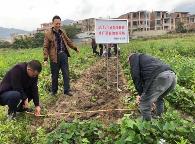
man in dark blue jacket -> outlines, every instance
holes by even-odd
[[[164,102],[163,98],[172,90],[175,88],[176,84],[176,75],[170,67],[170,66],[165,64],[161,61],[148,55],[144,54],[134,53],[129,56],[129,60],[131,69],[130,68],[132,78],[136,89],[139,95],[137,98],[137,100],[140,106],[141,113],[142,115],[144,120],[151,120],[151,109],[154,102],[156,105],[156,112],[157,116],[161,116],[164,110]]]
[[[28,102],[32,100],[33,100],[35,107],[35,116],[40,115],[40,109],[39,103],[38,88],[37,84],[38,80],[38,76],[42,69],[41,63],[37,60],[33,60],[27,63],[26,62],[15,65],[13,68],[8,71],[0,84],[0,105],[8,105],[9,109],[8,110],[8,115],[11,119],[15,117],[17,111],[24,111],[28,110]]]

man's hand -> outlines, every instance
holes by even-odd
[[[136,96],[136,104],[139,105],[140,103],[141,98],[138,94],[138,96]]]
[[[40,114],[41,109],[40,106],[36,106],[35,109],[35,113],[34,111],[35,116],[39,116]]]
[[[44,66],[47,66],[48,65],[48,61],[44,61]]]
[[[151,111],[154,112],[155,112],[156,108],[156,104],[154,102],[152,105]]]
[[[23,108],[28,108],[28,97],[24,102]]]

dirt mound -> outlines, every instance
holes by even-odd
[[[49,128],[57,126],[62,119],[66,121],[71,121],[76,118],[82,119],[98,119],[102,121],[106,124],[117,120],[117,119],[122,117],[125,112],[120,111],[116,111],[96,113],[89,113],[64,115],[60,115],[57,113],[62,113],[76,111],[87,111],[107,109],[125,108],[123,100],[123,96],[129,96],[130,94],[126,87],[127,87],[127,83],[122,72],[120,66],[119,77],[119,87],[122,91],[121,92],[117,91],[116,86],[116,72],[116,59],[111,58],[113,59],[109,59],[109,88],[107,89],[106,60],[102,59],[97,62],[83,73],[79,79],[71,84],[72,91],[73,95],[72,97],[61,95],[54,105],[48,108],[48,113],[56,113],[55,117],[49,117],[44,119],[43,126],[49,129]]]

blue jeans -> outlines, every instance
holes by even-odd
[[[16,91],[9,91],[2,93],[0,96],[0,104],[4,106],[4,105],[8,105],[9,109],[9,111],[16,112],[17,110],[17,106],[22,102],[22,98],[20,92]]]
[[[161,73],[153,80],[153,81],[147,91],[141,95],[140,107],[141,113],[143,117],[144,120],[151,120],[151,108],[153,103],[157,104],[156,105],[156,112],[157,116],[161,116],[164,110],[164,98],[169,92],[175,88],[176,84],[176,76],[174,72],[170,71],[165,71]]]
[[[51,62],[50,63],[51,72],[52,76],[52,87],[51,89],[53,93],[57,93],[58,87],[59,69],[60,70],[62,71],[64,86],[64,92],[68,92],[70,90],[69,77],[69,72],[68,57],[66,53],[64,52],[58,54],[57,63]]]
[[[20,92],[16,91],[7,91],[3,93],[0,96],[0,105],[5,106],[3,105],[8,105],[9,109],[8,111],[13,112],[17,112],[15,111],[22,112],[23,110],[24,100],[22,100],[22,96],[21,96]],[[31,94],[29,94],[27,93],[29,97],[28,96],[28,101],[29,103],[32,99]]]

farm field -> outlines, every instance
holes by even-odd
[[[182,144],[195,143],[195,53],[195,36],[188,36],[179,38],[146,39],[130,40],[130,44],[121,44],[119,80],[119,86],[122,92],[117,92],[115,84],[110,84],[110,88],[106,90],[106,62],[104,58],[100,58],[92,55],[92,51],[89,45],[80,45],[80,55],[72,52],[72,56],[69,60],[71,84],[74,96],[66,98],[59,92],[57,97],[52,97],[48,91],[51,82],[50,77],[50,71],[49,67],[44,67],[39,79],[39,89],[42,109],[43,114],[54,113],[55,115],[51,117],[37,117],[27,114],[19,114],[18,118],[14,121],[6,121],[7,107],[0,107],[0,143],[3,144],[45,144],[114,144],[139,144],[145,143],[152,144],[161,143]],[[166,97],[166,108],[164,116],[159,119],[155,119],[150,122],[146,122],[141,120],[138,108],[135,104],[135,97],[137,94],[130,76],[129,66],[127,60],[129,53],[134,53],[136,52],[145,53],[159,58],[171,66],[177,74],[177,85],[175,91]],[[8,69],[15,64],[24,61],[28,61],[32,59],[37,59],[42,61],[42,48],[28,49],[14,50],[0,49],[0,81]],[[59,115],[59,113],[63,113],[75,111],[88,111],[106,109],[115,109],[120,108],[129,109],[129,111],[122,111],[103,113],[82,114],[76,115],[72,114],[68,115]],[[109,62],[110,75],[109,79],[114,82],[116,67],[115,66],[116,60],[111,58]],[[60,76],[60,87],[62,91],[62,79]]]

